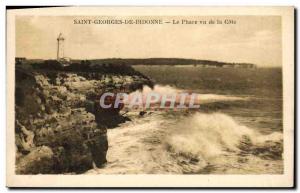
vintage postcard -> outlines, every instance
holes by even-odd
[[[294,187],[294,7],[65,7],[45,8],[7,9],[7,187]]]

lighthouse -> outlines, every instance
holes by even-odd
[[[60,33],[57,39],[57,59],[58,61],[64,58],[64,42],[65,38],[63,37],[62,33]]]
[[[65,57],[64,52],[64,44],[65,38],[64,38],[62,33],[60,33],[57,38],[57,61],[61,64],[59,65],[66,67],[64,66],[69,66],[70,64],[71,59],[67,57]]]

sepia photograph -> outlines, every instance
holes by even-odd
[[[294,150],[294,7],[288,7],[105,7],[59,7],[7,10],[7,71],[8,75],[7,164],[7,185],[13,187],[205,187],[293,187]],[[119,184],[114,179],[122,180]]]

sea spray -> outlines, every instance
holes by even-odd
[[[253,136],[254,132],[245,126],[240,125],[233,120],[230,116],[223,114],[219,113],[205,114],[201,113],[197,113],[181,121],[176,128],[175,128],[167,139],[167,142],[172,148],[175,151],[181,152],[203,157],[205,159],[223,154],[227,151],[238,151],[238,146],[243,136]]]
[[[128,93],[121,93],[122,97],[118,97],[120,93],[116,94],[116,100],[118,104],[122,101],[125,105],[125,109],[129,110],[136,109],[146,110],[153,109],[159,110],[168,109],[176,110],[185,109],[199,109],[201,104],[210,103],[220,101],[233,101],[248,100],[249,97],[239,97],[227,95],[206,94],[202,94],[191,92],[193,91],[179,89],[168,85],[155,85],[153,89],[147,86],[144,86],[143,89],[127,94]],[[110,95],[110,97],[114,97],[115,93],[104,93],[100,99],[100,104],[103,108],[107,108],[107,105],[103,105],[107,95]]]
[[[263,135],[257,132],[256,131],[238,123],[230,116],[222,113],[214,113],[208,114],[200,113],[196,113],[190,117],[185,118],[179,122],[173,130],[171,130],[166,139],[166,144],[170,150],[180,155],[184,155],[208,161],[215,157],[233,153],[239,153],[246,148],[240,148],[244,145],[248,146],[248,153],[252,153],[259,148],[263,150],[265,148],[270,147],[270,143],[277,144],[282,146],[282,134],[278,132],[275,132],[269,135]],[[273,152],[275,155],[280,154],[280,152]],[[278,151],[282,151],[279,148]]]
[[[172,115],[162,112],[157,112],[141,118],[131,116],[132,121],[124,124],[120,128],[108,131],[109,147],[107,158],[109,163],[103,168],[89,171],[89,173],[114,174],[152,174],[213,173],[227,173],[231,174],[248,172],[259,173],[281,172],[281,162],[277,161],[280,157],[282,144],[280,140],[281,133],[267,135],[263,135],[251,128],[237,122],[234,118],[229,115],[221,113],[197,113],[186,115],[179,112]],[[262,167],[257,167],[259,162]],[[245,146],[243,149],[241,143]]]

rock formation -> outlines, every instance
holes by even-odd
[[[104,72],[97,68],[89,67],[89,71],[69,69],[51,69],[51,66],[37,68],[34,64],[25,66],[16,66],[15,109],[15,116],[16,120],[15,124],[16,154],[16,174],[29,174],[78,173],[82,173],[93,167],[93,162],[97,167],[101,167],[106,161],[106,154],[108,147],[106,132],[107,128],[112,128],[125,121],[125,117],[119,115],[119,111],[109,112],[103,111],[99,112],[97,105],[97,101],[102,93],[109,90],[117,91],[121,89],[130,92],[140,88],[145,84],[152,86],[151,81],[137,72],[135,73],[131,67],[124,67],[123,73],[114,73],[112,68],[110,73]],[[128,68],[130,72],[126,75]]]

